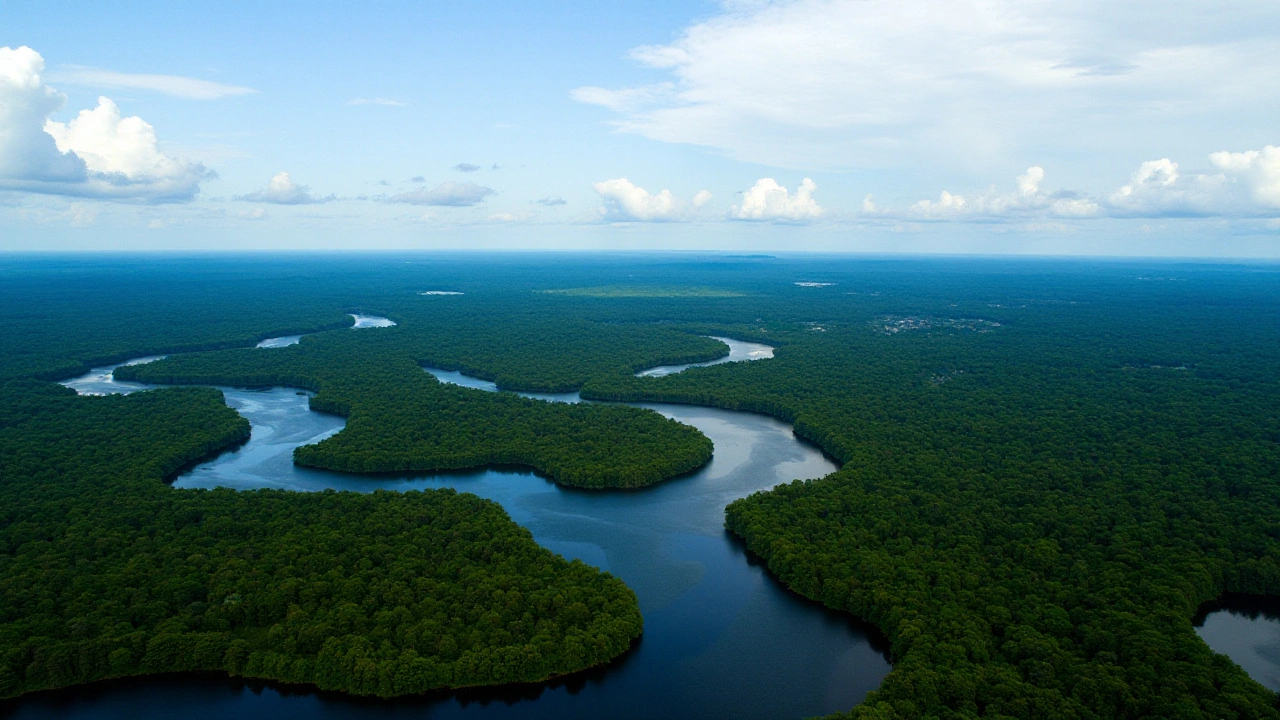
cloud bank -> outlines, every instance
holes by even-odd
[[[280,172],[271,179],[266,187],[260,190],[243,195],[235,196],[235,199],[240,201],[268,203],[286,205],[295,205],[325,203],[337,199],[334,195],[320,197],[311,193],[309,187],[296,184],[287,172]]]
[[[1041,188],[1047,174],[1041,166],[1033,166],[1015,180],[1016,191],[1002,193],[993,188],[973,196],[942,191],[936,200],[920,200],[901,212],[876,206],[869,196],[864,200],[860,217],[940,221],[971,221],[984,222],[1041,217],[1061,219],[1101,218],[1148,218],[1211,217],[1249,219],[1280,217],[1280,147],[1266,146],[1259,150],[1214,152],[1209,156],[1206,171],[1186,173],[1175,160],[1164,158],[1142,162],[1123,184],[1101,198],[1077,191],[1063,190],[1048,192]]]
[[[698,192],[690,202],[686,202],[665,189],[655,195],[623,178],[618,178],[596,183],[592,186],[604,202],[599,214],[604,220],[614,222],[667,222],[688,220],[711,199],[711,194],[705,190]]]
[[[430,190],[423,189],[410,191],[390,196],[386,201],[425,206],[469,207],[482,203],[488,196],[493,195],[496,191],[488,187],[469,182],[460,182],[447,181]]]
[[[43,82],[44,58],[28,47],[0,47],[0,189],[83,197],[154,202],[189,201],[199,190],[200,182],[213,175],[204,165],[161,153],[154,128],[139,117],[123,117],[116,103],[102,96],[94,109],[84,110],[67,123],[52,121],[51,116],[65,105],[66,98]]]
[[[1015,179],[1016,191],[1002,194],[993,188],[974,196],[954,194],[944,190],[937,200],[921,200],[912,205],[905,215],[916,220],[992,220],[1012,216],[1045,215],[1058,218],[1083,218],[1098,216],[1102,210],[1096,201],[1069,191],[1048,193],[1040,189],[1046,174],[1041,166],[1032,166]],[[868,206],[868,199],[864,204],[864,213],[875,214],[878,210]]]
[[[572,99],[610,109],[620,129],[661,141],[715,147],[736,159],[784,168],[900,167],[904,160],[932,158],[962,169],[979,164],[991,167],[1050,147],[1067,159],[1088,151],[1114,150],[1152,137],[1175,147],[1209,127],[1229,129],[1241,139],[1264,129],[1280,109],[1280,4],[1262,0],[1223,3],[1203,0],[1166,4],[1096,0],[1058,3],[1017,0],[783,0],[774,2],[738,1],[722,3],[718,14],[690,25],[672,43],[634,48],[632,60],[669,76],[652,84],[619,88],[583,87],[570,92]]]

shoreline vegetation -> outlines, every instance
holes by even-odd
[[[148,364],[117,367],[116,378],[159,385],[216,385],[246,387],[295,387],[317,393],[309,400],[312,409],[349,418],[345,430],[321,442],[296,448],[294,456],[298,465],[355,473],[424,472],[501,465],[524,465],[564,485],[592,489],[639,488],[694,471],[712,459],[712,442],[694,429],[647,410],[613,405],[573,405],[532,400],[505,393],[480,393],[438,382],[407,357],[391,352],[374,356],[349,351],[362,341],[329,334],[268,354],[247,350],[171,357]]]
[[[173,490],[164,483],[178,468],[246,438],[247,422],[223,404],[220,391],[199,386],[92,398],[51,391],[31,407],[31,415],[5,427],[3,442],[5,508],[24,507],[26,516],[6,518],[4,670],[0,677],[3,696],[132,675],[185,671],[218,671],[363,695],[390,696],[472,685],[535,682],[605,663],[628,649],[644,626],[634,594],[614,577],[542,549],[494,503],[450,491],[361,494]],[[40,530],[61,517],[61,538],[43,538]],[[130,437],[104,449],[102,439],[128,427]],[[63,621],[40,610],[52,603],[66,607]],[[38,444],[14,444],[15,435],[41,438]],[[27,488],[7,481],[22,476]]]
[[[447,315],[386,294],[400,268],[361,288],[355,271],[331,272],[340,279],[327,302],[394,308],[397,332],[310,336],[235,377],[319,390],[316,408],[349,412],[348,428],[325,450],[337,461],[464,457],[470,448],[431,423],[417,425],[421,411],[481,420],[499,410],[528,421],[527,440],[546,463],[572,467],[555,442],[538,445],[542,421],[528,400],[440,387],[420,366],[465,369],[506,389],[582,392],[583,397],[686,402],[764,413],[792,422],[797,432],[843,463],[840,472],[778,487],[731,504],[725,523],[792,590],[881,627],[893,646],[894,668],[879,688],[845,718],[1280,717],[1275,695],[1214,653],[1192,631],[1197,609],[1223,593],[1280,595],[1280,286],[1271,274],[1180,267],[1194,282],[1154,285],[1126,264],[975,273],[978,261],[854,261],[822,264],[822,275],[861,294],[819,293],[792,284],[813,270],[799,259],[736,268],[731,282],[715,268],[662,268],[694,288],[715,283],[744,289],[706,306],[679,296],[536,299],[545,285],[567,287],[582,279],[578,268],[557,269],[531,286],[516,272],[458,283],[457,265],[397,286],[447,286],[466,292]],[[12,609],[0,619],[0,687],[6,696],[86,675],[73,648],[104,647],[142,631],[162,651],[159,629],[177,626],[192,643],[183,657],[201,657],[200,624],[265,598],[250,616],[260,643],[347,658],[356,693],[394,689],[406,649],[428,636],[500,641],[522,619],[458,616],[461,623],[403,632],[396,551],[369,532],[369,518],[438,512],[435,528],[453,538],[458,502],[494,518],[484,537],[459,531],[458,569],[494,566],[469,548],[512,537],[511,552],[539,557],[531,539],[480,500],[374,493],[341,512],[334,492],[302,499],[270,493],[169,493],[155,470],[208,441],[211,419],[233,422],[210,390],[177,388],[114,399],[60,396],[30,376],[68,353],[50,352],[44,340],[5,367],[3,596]],[[330,522],[345,525],[365,544],[342,539],[330,566],[370,575],[378,607],[305,605],[319,577],[293,583],[288,571],[241,593],[223,591],[256,576],[239,545],[218,546],[219,567],[161,573],[154,537],[220,541],[218,515],[192,515],[184,504],[240,499],[261,523],[236,531],[302,538],[314,531],[293,511],[307,503],[336,503]],[[620,580],[545,553],[545,575],[511,582],[524,597],[586,597],[526,606],[600,633],[563,634],[558,652],[539,658],[585,662],[640,632]],[[780,348],[773,362],[713,365],[654,380],[630,376],[638,359],[696,354],[710,348],[691,332],[761,339]],[[227,349],[123,369],[130,378],[223,379],[243,360]],[[999,333],[940,326],[889,335],[873,331],[883,317],[982,317],[999,324]],[[136,592],[107,591],[103,579],[124,576],[78,569],[82,562],[125,565]],[[130,540],[101,550],[93,542],[101,520]],[[602,259],[590,272],[594,282],[636,272]],[[394,407],[407,402],[416,409],[402,438]],[[324,299],[313,297],[290,311],[325,316]],[[449,597],[450,582],[430,584],[421,600]],[[82,328],[106,347],[118,327]],[[589,447],[597,432],[561,417]],[[1185,373],[1136,373],[1130,367],[1186,367]],[[96,617],[84,597],[111,597]],[[144,662],[151,645],[116,657]],[[136,491],[142,476],[166,494]]]

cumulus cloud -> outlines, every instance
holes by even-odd
[[[533,201],[535,203],[550,207],[560,206],[567,204],[567,201],[558,196],[552,196],[548,195]]]
[[[235,199],[241,201],[291,205],[314,204],[328,202],[336,199],[335,195],[317,196],[311,193],[309,187],[300,185],[293,181],[288,172],[281,172],[273,176],[265,188],[248,194],[235,196]]]
[[[1111,213],[1118,216],[1142,217],[1214,216],[1227,217],[1274,217],[1280,210],[1280,147],[1267,146],[1262,149],[1242,152],[1221,151],[1209,155],[1210,164],[1217,172],[1183,172],[1179,164],[1167,158],[1143,162],[1126,183],[1111,194],[1109,201]]]
[[[992,188],[983,193],[968,197],[943,190],[936,201],[922,200],[913,204],[906,214],[913,220],[994,220],[1012,216],[1021,217],[1040,215],[1063,218],[1092,217],[1102,210],[1096,201],[1069,191],[1047,193],[1040,189],[1046,174],[1041,166],[1032,166],[1015,179],[1016,191],[1009,193],[1001,193]],[[868,211],[864,204],[864,214],[875,214],[875,209]]]
[[[13,183],[83,183],[87,178],[87,166],[78,156],[65,154],[59,150],[53,137],[44,131],[44,125],[52,114],[65,106],[65,96],[44,85],[40,76],[44,63],[39,54],[27,47],[16,48],[0,47],[0,177]]]
[[[1143,162],[1131,176],[1129,181],[1110,195],[1110,209],[1119,214],[1141,216],[1168,215],[1201,215],[1211,202],[1210,197],[1218,189],[1205,186],[1221,184],[1212,178],[1201,176],[1180,182],[1179,164],[1167,158],[1156,160]]]
[[[116,103],[102,96],[94,109],[84,110],[67,123],[55,122],[50,117],[64,106],[66,97],[46,85],[42,76],[44,59],[30,47],[0,49],[0,188],[40,193],[157,202],[190,200],[198,191],[200,182],[213,174],[204,165],[161,153],[154,128],[139,117],[123,117]]]
[[[104,88],[152,91],[187,99],[210,100],[256,93],[252,88],[228,85],[189,77],[157,74],[130,74],[90,67],[73,65],[64,67],[48,74],[48,81],[62,84]]]
[[[1225,151],[1210,154],[1210,162],[1225,175],[1234,179],[1245,187],[1250,197],[1261,206],[1272,208],[1280,208],[1280,147],[1267,146],[1260,150],[1253,150],[1237,153]]]
[[[603,219],[615,222],[664,222],[688,220],[711,199],[711,194],[705,190],[698,192],[690,202],[686,202],[665,189],[655,195],[623,178],[618,178],[596,183],[592,186],[604,202],[600,213]]]
[[[1280,104],[1280,64],[1275,63],[1280,3],[1256,1],[1230,3],[1196,0],[1161,6],[1096,0],[1056,3],[1015,0],[790,0],[752,1],[721,2],[719,11],[688,26],[671,43],[634,48],[630,57],[639,64],[667,75],[657,83],[615,88],[585,87],[571,91],[571,98],[612,110],[619,129],[662,141],[716,147],[737,159],[788,168],[887,166],[900,163],[905,155],[958,169],[990,169],[1032,151],[1065,161],[1134,144],[1133,127],[1142,127],[1142,139],[1177,144],[1224,125],[1241,136],[1267,129]]]
[[[476,205],[483,202],[489,196],[496,192],[491,188],[469,182],[459,182],[447,181],[430,190],[423,189],[410,191],[390,196],[387,201],[414,205],[463,207]]]
[[[453,169],[460,172],[469,173],[478,171],[482,168],[477,165],[469,163],[459,163],[453,167]]]
[[[811,179],[805,178],[792,196],[786,188],[780,185],[772,178],[762,178],[757,181],[753,187],[744,193],[741,202],[731,207],[727,216],[736,220],[805,222],[816,219],[822,215],[823,210],[812,197],[817,186]]]
[[[904,213],[876,206],[869,195],[863,200],[861,218],[994,222],[1009,219],[1024,221],[1037,218],[1075,219],[1088,218],[1173,218],[1177,217],[1274,218],[1280,214],[1280,147],[1267,146],[1259,150],[1215,152],[1208,157],[1210,169],[1188,173],[1170,157],[1141,162],[1124,184],[1099,199],[1080,192],[1061,190],[1051,193],[1041,189],[1046,175],[1041,166],[1033,166],[1015,180],[1017,190],[1004,194],[993,188],[972,196],[943,191],[936,200],[921,200],[911,205]]]

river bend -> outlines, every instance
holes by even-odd
[[[852,708],[889,670],[885,648],[874,629],[791,593],[774,580],[723,528],[724,507],[735,499],[799,478],[818,478],[837,469],[818,449],[798,440],[788,424],[765,416],[689,405],[637,404],[698,428],[714,442],[714,459],[695,473],[636,491],[587,491],[559,486],[530,472],[486,469],[438,474],[375,477],[298,467],[291,462],[294,447],[319,441],[343,429],[343,418],[309,410],[307,393],[287,388],[256,390],[222,388],[227,403],[252,423],[250,442],[185,472],[172,483],[179,488],[278,488],[298,491],[453,488],[497,501],[546,548],[617,574],[637,593],[645,619],[644,636],[631,651],[610,665],[542,685],[483,689],[385,701],[363,699],[216,676],[137,678],[31,696],[18,701],[15,717],[125,718],[169,717],[177,706],[187,718],[386,717],[479,718],[800,718]],[[111,365],[64,383],[84,394],[131,392],[151,386],[112,380]],[[637,375],[662,376],[693,366],[768,358],[773,348],[718,337],[730,346],[731,354],[710,363],[651,368]],[[493,392],[495,385],[457,373],[428,370],[444,381]],[[551,401],[580,402],[577,393],[523,395]],[[295,337],[264,340],[259,346],[267,349],[297,342]]]

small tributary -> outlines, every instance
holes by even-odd
[[[18,703],[17,717],[131,718],[168,716],[180,705],[184,717],[281,717],[584,718],[799,718],[850,709],[878,684],[891,667],[875,630],[787,591],[723,529],[724,507],[735,499],[799,478],[818,478],[837,469],[819,450],[798,440],[788,424],[760,415],[687,405],[638,404],[699,429],[715,443],[713,460],[698,472],[637,491],[588,491],[562,487],[532,473],[505,469],[390,477],[344,474],[298,467],[292,463],[293,448],[325,439],[343,428],[343,418],[309,411],[307,394],[291,389],[252,390],[222,388],[228,404],[251,421],[251,441],[176,478],[175,488],[280,488],[300,491],[453,488],[496,501],[542,545],[569,558],[577,558],[619,576],[638,594],[646,624],[639,644],[612,664],[542,685],[493,688],[383,701],[362,699],[215,676],[130,679],[32,697]],[[107,367],[65,383],[83,393],[131,392],[148,386],[111,381]],[[773,348],[722,338],[732,350],[721,362],[769,358]],[[444,381],[495,392],[492,383],[438,370],[428,370]],[[578,402],[577,393],[527,395],[551,401]],[[689,365],[648,369],[639,375],[662,375],[683,370]]]

